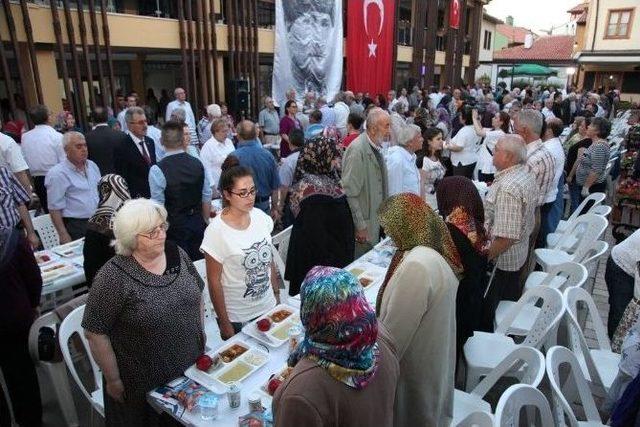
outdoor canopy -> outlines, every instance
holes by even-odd
[[[513,76],[525,76],[544,77],[548,77],[553,75],[557,75],[557,71],[552,69],[548,67],[537,64],[524,64],[515,66],[512,70],[504,69],[499,72],[498,76],[503,78]]]

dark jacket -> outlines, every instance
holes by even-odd
[[[140,197],[150,198],[150,190],[148,177],[150,166],[156,163],[154,141],[150,138],[145,136],[145,142],[149,156],[151,160],[151,164],[147,164],[132,138],[128,134],[121,144],[118,144],[114,153],[114,164],[116,173],[120,175],[126,180],[130,193],[132,199]]]
[[[102,176],[115,172],[114,161],[114,154],[117,145],[121,144],[127,139],[127,135],[120,131],[112,129],[107,125],[97,127],[85,135],[88,148],[88,155],[89,159],[95,162],[99,168]]]

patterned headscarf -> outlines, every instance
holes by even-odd
[[[382,286],[379,292],[376,305],[376,312],[379,313],[382,296],[389,281],[406,252],[418,246],[430,247],[440,254],[447,262],[455,274],[459,276],[463,271],[462,262],[444,221],[417,195],[408,193],[401,193],[388,198],[383,203],[378,212],[379,221],[385,232],[391,238],[398,249],[393,257]]]
[[[333,162],[338,152],[334,140],[320,136],[309,140],[304,145],[299,156],[294,177],[295,183],[291,189],[290,198],[290,208],[295,218],[299,214],[302,201],[309,197],[316,195],[325,195],[334,198],[346,197],[345,196],[336,173],[334,169]]]
[[[125,202],[131,198],[126,181],[122,176],[114,174],[107,174],[101,178],[98,185],[98,189],[100,198],[97,210],[88,222],[88,228],[103,234],[112,235],[112,221],[115,214]]]
[[[488,249],[490,242],[484,226],[484,207],[480,196],[477,189],[471,180],[465,177],[459,176],[445,177],[438,186],[436,191],[438,210],[447,223],[452,224],[466,236],[476,250],[480,253],[485,253]]]
[[[351,273],[334,267],[316,266],[309,271],[301,287],[301,304],[300,317],[305,330],[305,337],[288,359],[289,366],[295,366],[301,358],[307,357],[328,371],[333,378],[355,389],[362,389],[368,385],[377,371],[380,355],[377,343],[378,326],[375,312],[366,299],[362,287]]]

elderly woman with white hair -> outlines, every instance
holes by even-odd
[[[388,188],[389,196],[401,193],[412,193],[417,195],[421,195],[421,184],[420,173],[416,165],[416,151],[422,149],[423,139],[419,125],[410,125],[405,125],[399,129],[397,141],[397,145],[389,148],[386,159],[386,163],[388,178]]]
[[[221,118],[222,114],[220,106],[216,104],[209,104],[206,109],[206,115],[198,122],[197,129],[199,137],[200,146],[202,147],[212,136],[213,129],[211,129],[212,124],[218,119]]]
[[[158,425],[164,423],[160,416],[146,403],[146,392],[181,375],[203,351],[205,345],[202,291],[205,285],[186,253],[166,238],[167,212],[161,205],[145,198],[126,201],[115,216],[113,222],[116,255],[101,268],[95,277],[89,293],[82,323],[92,353],[103,374],[103,388],[106,426]]]

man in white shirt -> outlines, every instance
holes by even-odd
[[[198,146],[198,141],[195,117],[190,103],[186,101],[186,91],[182,88],[176,88],[174,91],[175,100],[171,102],[167,105],[165,116],[165,121],[169,121],[173,110],[180,108],[185,109],[185,121],[189,127],[191,134],[191,144]]]
[[[545,105],[542,109],[542,111],[541,111],[544,116],[546,121],[548,121],[556,117],[552,110],[554,101],[553,102],[553,98],[550,97],[545,100]]]
[[[409,102],[407,96],[407,89],[403,87],[401,90],[400,95],[398,98],[398,103],[402,104],[404,108],[404,111],[407,111],[409,108]]]
[[[119,112],[117,116],[117,120],[120,126],[122,131],[126,133],[128,129],[125,117],[126,110],[131,107],[137,107],[137,96],[133,95],[134,94],[129,94],[126,99],[126,107]]]
[[[229,154],[235,150],[233,143],[228,137],[228,126],[226,120],[222,118],[219,118],[214,120],[211,126],[212,136],[204,145],[200,153],[200,159],[204,166],[213,190],[213,197],[216,198],[220,196],[218,189],[219,180],[221,175],[221,168],[222,164]]]
[[[394,108],[398,100],[396,97],[396,91],[392,90],[389,90],[387,94],[387,103],[388,103],[387,107],[387,111],[390,113],[394,111]]]
[[[20,146],[10,137],[4,134],[0,133],[0,167],[4,166],[13,173],[20,183],[25,189],[29,195],[31,195],[32,189],[28,174],[28,166],[23,156]]]
[[[56,131],[51,125],[55,119],[54,114],[44,105],[36,105],[30,109],[30,116],[35,126],[33,129],[23,134],[21,140],[22,151],[27,164],[34,181],[34,189],[40,200],[41,206],[44,212],[48,213],[47,191],[45,185],[45,176],[54,166],[66,159],[65,153],[62,141],[63,135]]]
[[[422,148],[423,140],[420,129],[417,125],[404,125],[398,133],[397,141],[397,145],[389,148],[386,159],[386,163],[388,179],[388,195],[390,196],[401,193],[411,193],[422,196],[420,189],[420,174],[416,164],[416,156],[415,152]]]
[[[344,101],[345,101],[345,96],[344,92],[338,92],[334,99],[334,105],[333,107],[335,115],[335,121],[336,127],[342,137],[347,134],[347,120],[350,113],[350,109],[349,108]]]
[[[547,125],[546,132],[544,136],[544,145],[554,158],[554,163],[555,167],[554,172],[553,185],[546,194],[545,202],[541,208],[541,226],[536,246],[539,247],[546,247],[546,239],[547,235],[556,229],[561,219],[563,210],[563,195],[564,181],[563,177],[565,158],[565,153],[559,138],[564,129],[564,125],[561,119],[555,117],[546,121]]]

